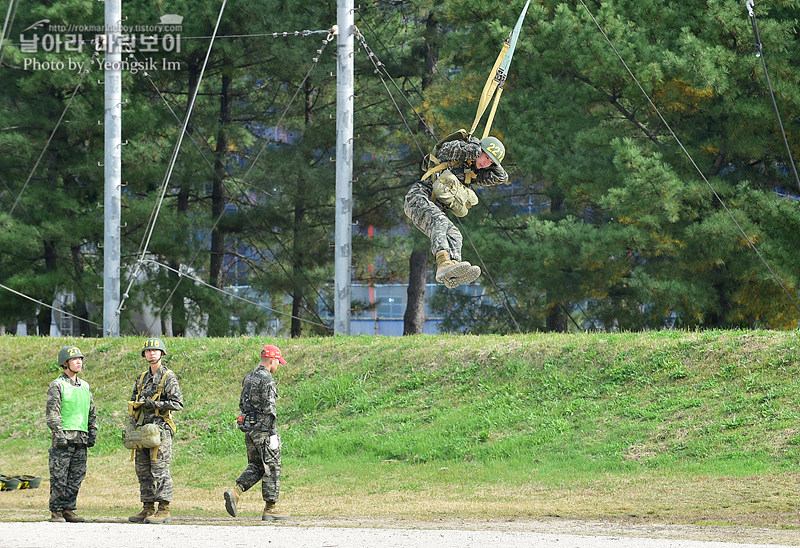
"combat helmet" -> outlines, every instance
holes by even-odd
[[[492,160],[496,165],[500,166],[505,156],[505,147],[501,141],[495,137],[489,136],[481,139],[480,144],[482,149]]]
[[[143,358],[144,356],[145,350],[152,350],[154,349],[161,350],[162,356],[167,354],[166,346],[163,341],[159,338],[149,338],[145,340],[145,341],[141,349],[141,354]]]
[[[60,349],[58,355],[58,365],[63,367],[70,359],[78,357],[84,358],[84,356],[78,347],[74,346],[68,346]]]

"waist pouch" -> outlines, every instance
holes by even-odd
[[[454,174],[448,170],[445,170],[440,173],[433,183],[433,194],[435,198],[451,210],[456,216],[461,217],[465,216],[468,212],[470,208],[478,203],[478,198],[474,191],[460,182]]]
[[[159,427],[151,423],[140,426],[133,424],[128,424],[123,432],[123,445],[128,449],[134,450],[137,449],[148,449],[157,447],[161,445],[161,435]]]

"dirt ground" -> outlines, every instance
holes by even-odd
[[[4,548],[49,548],[53,546],[89,548],[160,546],[201,548],[224,546],[232,548],[258,546],[303,548],[366,547],[395,548],[461,548],[469,546],[507,548],[549,547],[568,548],[745,548],[787,546],[800,546],[800,531],[795,530],[724,526],[697,526],[649,523],[586,521],[558,519],[494,521],[466,520],[446,520],[424,521],[381,519],[315,520],[294,518],[279,524],[262,522],[256,518],[218,518],[199,520],[176,517],[170,524],[160,525],[131,524],[118,517],[89,516],[86,523],[78,524],[51,523],[47,521],[0,522],[0,545]],[[0,515],[0,519],[7,520],[9,515]]]

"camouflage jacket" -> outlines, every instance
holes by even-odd
[[[268,431],[271,435],[277,433],[276,416],[277,386],[272,374],[265,368],[259,365],[255,370],[247,374],[243,380],[239,408],[242,415],[253,415],[255,421],[254,430]]]
[[[159,398],[156,402],[159,414],[163,415],[165,411],[179,411],[183,409],[183,400],[177,376],[162,364],[153,375],[149,367],[143,374],[136,377],[133,388],[131,401],[143,401],[147,399],[152,399],[158,390],[163,376],[167,375],[164,386]],[[144,418],[142,424],[154,423],[163,429],[167,427],[167,421],[161,416],[156,416],[156,410],[140,408]],[[137,418],[131,418],[132,422],[137,422]],[[141,388],[139,383],[141,377]]]
[[[88,433],[77,430],[63,430],[61,413],[62,403],[62,394],[63,388],[58,378],[50,383],[47,391],[46,412],[46,421],[47,425],[51,430],[51,438],[53,443],[55,443],[56,438],[64,436],[69,442],[76,444],[80,443],[85,444],[91,439],[95,440],[97,431],[97,421],[95,405],[92,397],[90,403],[88,418]],[[63,379],[75,386],[89,385],[85,380],[81,380],[76,376],[74,380],[69,377],[65,372],[59,378]]]
[[[465,169],[474,166],[475,162],[482,152],[479,140],[474,138],[469,141],[459,139],[443,143],[440,147],[436,156],[440,162],[452,162],[456,163],[448,169],[463,183],[465,179]],[[476,177],[471,182],[471,186],[492,186],[507,183],[509,178],[507,173],[501,166],[494,164],[489,167],[481,169],[475,169]]]

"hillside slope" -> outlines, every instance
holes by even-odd
[[[377,512],[391,512],[403,492],[430,494],[441,487],[454,506],[439,503],[436,511],[457,513],[455,500],[477,497],[493,489],[524,489],[492,514],[555,512],[546,508],[528,509],[519,501],[537,490],[604,489],[611,476],[614,490],[645,476],[653,489],[672,489],[670,481],[655,478],[740,477],[777,478],[798,472],[800,351],[796,332],[715,331],[614,334],[486,336],[342,337],[268,341],[260,339],[167,339],[167,365],[179,375],[186,409],[177,415],[176,485],[210,491],[235,478],[245,462],[241,433],[234,427],[241,379],[257,364],[259,351],[266,342],[279,343],[288,362],[276,375],[281,396],[278,405],[284,448],[284,492],[300,500],[313,489],[339,496],[351,491],[375,497],[387,506]],[[59,339],[3,336],[0,345],[6,367],[0,399],[0,464],[4,473],[24,465],[46,475],[48,432],[43,418],[46,386],[57,376],[56,353],[62,345],[77,344],[87,357],[84,378],[91,383],[100,421],[99,441],[90,458],[99,472],[113,476],[128,457],[118,438],[135,376],[144,368],[139,338],[99,339]],[[777,510],[792,513],[798,498],[793,493]],[[580,509],[562,509],[554,515],[580,515]],[[625,505],[604,512],[625,514]],[[336,477],[346,478],[347,489],[337,484]],[[119,484],[131,483],[126,469]]]

